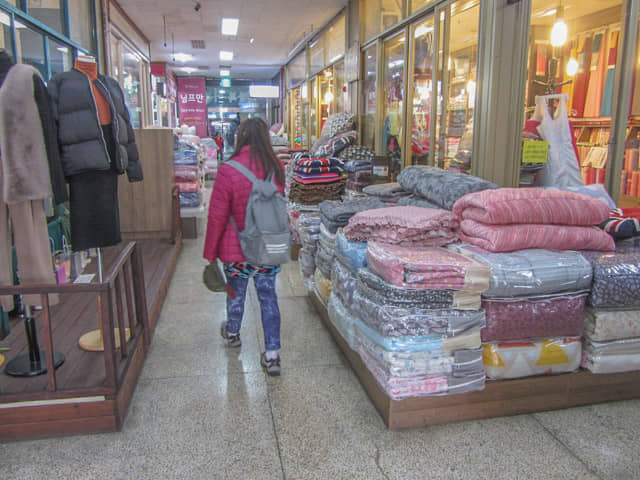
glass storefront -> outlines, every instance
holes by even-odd
[[[627,132],[625,142],[624,157],[620,182],[620,193],[617,200],[618,206],[623,208],[628,207],[640,207],[640,164],[639,160],[640,150],[640,29],[639,27],[635,56],[634,55],[633,79],[629,109],[629,114]]]
[[[394,0],[361,0],[360,5],[361,31],[361,40],[364,43],[381,33],[398,24],[402,18],[403,1]]]
[[[46,80],[47,77],[43,37],[41,34],[27,28],[16,20],[16,49],[17,63],[22,63],[31,65],[37,69]]]
[[[405,50],[406,39],[404,33],[400,33],[384,42],[383,85],[383,111],[382,119],[383,123],[382,130],[383,141],[382,152],[398,162],[402,160],[403,119],[402,115],[405,90],[404,82]]]
[[[6,13],[0,10],[0,48],[5,49],[9,54],[13,54],[12,42],[11,37],[11,17]]]
[[[347,95],[347,86],[345,80],[345,71],[344,62],[342,61],[335,64],[333,68],[334,76],[334,92],[335,112],[345,112],[347,107],[348,100]]]
[[[64,34],[64,19],[63,0],[27,0],[28,15],[41,22],[59,33]]]
[[[137,55],[125,45],[123,45],[124,54],[122,68],[123,74],[122,85],[125,97],[125,102],[129,110],[132,126],[135,128],[141,128],[142,124],[141,116],[143,101],[142,97],[141,78],[141,61]]]
[[[310,140],[311,146],[319,138],[320,134],[318,126],[318,94],[317,96],[318,81],[317,77],[313,77],[309,83],[309,120],[310,136]]]
[[[69,25],[70,29],[69,36],[72,40],[90,51],[95,51],[94,16],[93,0],[67,0],[69,8]]]
[[[70,48],[53,40],[49,40],[48,44],[49,50],[50,73],[52,77],[59,73],[70,70],[73,66],[73,56]]]
[[[375,45],[363,51],[363,73],[362,90],[361,127],[362,137],[361,141],[362,145],[375,151],[376,114],[377,110],[377,88],[376,84],[377,68],[377,51]]]

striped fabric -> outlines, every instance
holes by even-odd
[[[459,236],[462,241],[471,243],[491,252],[507,252],[531,248],[543,248],[555,250],[584,250],[611,251],[615,249],[614,239],[608,234],[596,227],[563,225],[525,224],[497,225],[488,225],[472,220],[463,220],[460,225]]]
[[[585,226],[596,225],[606,220],[609,215],[609,207],[601,201],[582,194],[551,189],[529,188],[501,188],[496,190],[488,190],[467,194],[455,203],[453,211],[459,218],[489,224],[545,224],[568,225],[581,225]]]

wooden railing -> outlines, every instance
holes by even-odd
[[[52,332],[52,319],[49,295],[56,294],[76,295],[89,293],[98,295],[97,309],[100,320],[100,326],[104,347],[105,387],[84,392],[80,388],[69,392],[74,394],[89,393],[116,394],[131,361],[129,348],[137,346],[141,337],[145,351],[150,343],[150,328],[147,307],[142,256],[140,248],[133,242],[129,242],[118,255],[103,278],[102,282],[54,285],[10,286],[0,286],[0,295],[40,294],[42,309],[37,318],[42,323],[40,328],[47,366],[54,366],[54,354],[55,348]],[[47,392],[58,392],[55,368],[47,368]],[[119,328],[120,347],[116,348],[114,328]],[[127,326],[130,332],[130,337],[127,343],[126,334]],[[24,395],[8,395],[17,399]],[[115,313],[113,306],[115,300]]]

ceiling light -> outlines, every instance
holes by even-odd
[[[219,56],[220,60],[225,61],[232,61],[233,59],[233,52],[227,51],[220,51]]]
[[[182,67],[181,70],[189,74],[190,74],[196,71],[198,69],[191,67]]]
[[[563,8],[559,6],[557,14],[556,20],[552,28],[551,35],[551,45],[554,47],[561,47],[566,43],[568,35],[568,28],[564,20],[563,15]]]
[[[239,19],[235,18],[222,18],[222,26],[221,31],[223,35],[228,35],[233,36],[237,35],[239,24]]]
[[[255,38],[253,37],[252,36],[249,40],[249,43],[252,44],[255,42]]]
[[[220,69],[220,76],[222,77],[226,77],[230,76],[230,70],[228,69]]]
[[[176,60],[183,63],[193,60],[194,58],[192,55],[184,53],[178,53],[174,55],[175,60]]]
[[[279,87],[270,85],[250,85],[249,89],[249,93],[250,97],[259,98],[275,98],[279,97]]]

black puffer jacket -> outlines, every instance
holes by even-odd
[[[65,177],[89,171],[111,169],[107,146],[100,125],[96,104],[89,79],[83,72],[73,69],[58,74],[49,81],[48,88],[54,107],[54,114],[58,124],[58,138]],[[119,173],[127,173],[130,182],[142,181],[142,170],[139,162],[138,153],[128,111],[125,105],[123,92],[115,79],[100,75],[94,82],[107,99],[111,108],[113,132],[117,143],[115,150],[115,170]]]

